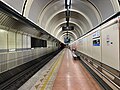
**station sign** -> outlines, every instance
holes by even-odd
[[[62,31],[65,31],[74,30],[74,26],[63,26],[62,29]]]

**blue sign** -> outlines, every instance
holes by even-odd
[[[100,44],[93,44],[93,46],[100,46]]]
[[[93,41],[93,46],[100,46],[100,39],[96,39],[94,40]]]
[[[70,41],[71,39],[67,37],[64,37],[64,43],[70,43]]]

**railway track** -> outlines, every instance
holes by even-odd
[[[17,70],[13,69],[15,70],[11,70],[11,74],[10,71],[4,73],[0,75],[0,90],[16,90],[21,86],[31,77],[39,70],[46,64],[56,55],[58,54],[60,50],[57,51],[53,53],[53,52],[44,56],[41,57],[37,59],[27,63],[26,64],[19,67],[18,69],[17,67]],[[13,75],[16,70],[17,72],[16,74],[12,76],[12,73]],[[11,77],[9,76],[10,74],[11,76]],[[8,75],[9,77],[9,78],[7,77]]]

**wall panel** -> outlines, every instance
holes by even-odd
[[[7,49],[7,31],[6,31],[2,29],[0,29],[0,50],[3,49]]]

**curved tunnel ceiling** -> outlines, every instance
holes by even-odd
[[[24,16],[38,25],[48,32],[62,41],[64,41],[64,36],[65,38],[66,33],[62,31],[62,27],[65,26],[66,22],[66,17],[65,12],[66,10],[64,6],[65,4],[65,0],[1,0],[21,14],[25,15]],[[69,36],[71,37],[71,41],[75,40],[76,39],[94,27],[112,15],[120,10],[118,0],[72,0],[72,3],[70,11],[71,11],[70,21],[70,25],[73,26],[74,26],[75,30],[71,31],[69,31]]]

